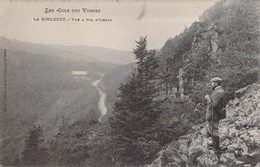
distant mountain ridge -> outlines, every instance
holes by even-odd
[[[2,37],[0,37],[0,48],[13,50],[18,51],[22,51],[27,52],[33,54],[40,54],[60,57],[67,58],[80,61],[83,60],[91,62],[102,62],[106,63],[127,64],[133,62],[135,62],[134,55],[129,51],[124,51],[118,50],[99,47],[83,46],[84,45],[78,46],[68,46],[58,45],[31,43],[24,41],[17,40],[13,40]]]
[[[0,124],[0,149],[1,151],[0,164],[9,164],[15,161],[21,154],[24,147],[24,140],[27,135],[28,128],[35,124],[40,124],[45,131],[46,141],[55,134],[55,129],[59,128],[63,118],[72,122],[78,119],[93,120],[97,119],[99,115],[97,104],[99,96],[97,91],[91,84],[92,81],[98,79],[100,74],[106,71],[109,71],[117,65],[108,63],[82,61],[76,61],[72,59],[50,55],[40,54],[34,54],[23,51],[16,51],[9,49],[7,51],[7,99],[7,111],[0,114],[1,123]],[[74,78],[72,74],[74,70],[88,71],[87,78]],[[0,97],[5,97],[3,96],[4,88],[3,90],[4,77],[0,74]],[[0,69],[3,69],[3,49],[0,49]],[[4,99],[0,98],[0,108],[1,112],[4,103]]]

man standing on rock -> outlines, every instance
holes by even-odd
[[[205,96],[207,103],[206,120],[208,121],[207,128],[208,135],[212,137],[212,144],[209,144],[209,149],[213,149],[217,152],[220,152],[219,141],[219,120],[225,118],[225,112],[224,97],[225,93],[222,87],[221,88],[222,83],[222,79],[218,77],[214,77],[216,78],[211,79],[211,84],[213,92],[212,93],[210,96],[208,95]]]

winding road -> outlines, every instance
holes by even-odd
[[[107,111],[107,108],[105,103],[106,99],[106,95],[98,86],[98,85],[101,81],[103,78],[103,76],[101,76],[101,78],[92,82],[92,85],[98,90],[100,97],[99,101],[98,102],[98,108],[99,108],[101,112],[101,116],[99,118],[99,122],[101,122],[103,116],[106,115]]]

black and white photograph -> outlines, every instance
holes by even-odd
[[[254,0],[48,0],[0,0],[0,167],[18,166],[49,167],[216,167],[260,167],[260,40],[260,0]]]

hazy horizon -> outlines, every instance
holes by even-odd
[[[190,26],[194,21],[198,21],[198,17],[207,9],[215,4],[216,1],[212,0],[208,1],[204,0],[172,1],[161,1],[156,0],[152,1],[120,1],[117,3],[113,1],[90,1],[86,2],[82,1],[58,1],[60,2],[49,1],[45,2],[41,1],[24,1],[20,2],[8,1],[0,1],[0,36],[5,38],[39,44],[73,46],[87,46],[121,50],[124,51],[131,51],[135,46],[135,40],[138,40],[140,36],[148,35],[148,49],[160,49],[167,40],[182,32],[186,28]],[[64,22],[55,22],[33,21],[34,18],[57,18],[55,17],[78,18],[110,18],[114,21],[108,22],[74,22],[70,21]],[[61,12],[45,13],[46,8],[51,9],[80,9],[85,8],[96,9],[100,9],[101,13],[84,13],[83,11],[79,13],[65,12]]]
[[[70,47],[85,47],[98,48],[102,48],[110,50],[116,50],[126,52],[130,52],[133,50],[123,50],[115,48],[110,48],[102,46],[98,46],[82,45],[84,44],[80,45],[68,45],[64,44],[48,43],[35,43],[27,41],[15,39],[5,38],[7,37],[0,36],[0,38],[2,38],[12,41],[20,42],[24,43],[24,42],[26,43],[40,45],[51,46],[49,47],[53,46],[57,46]]]

